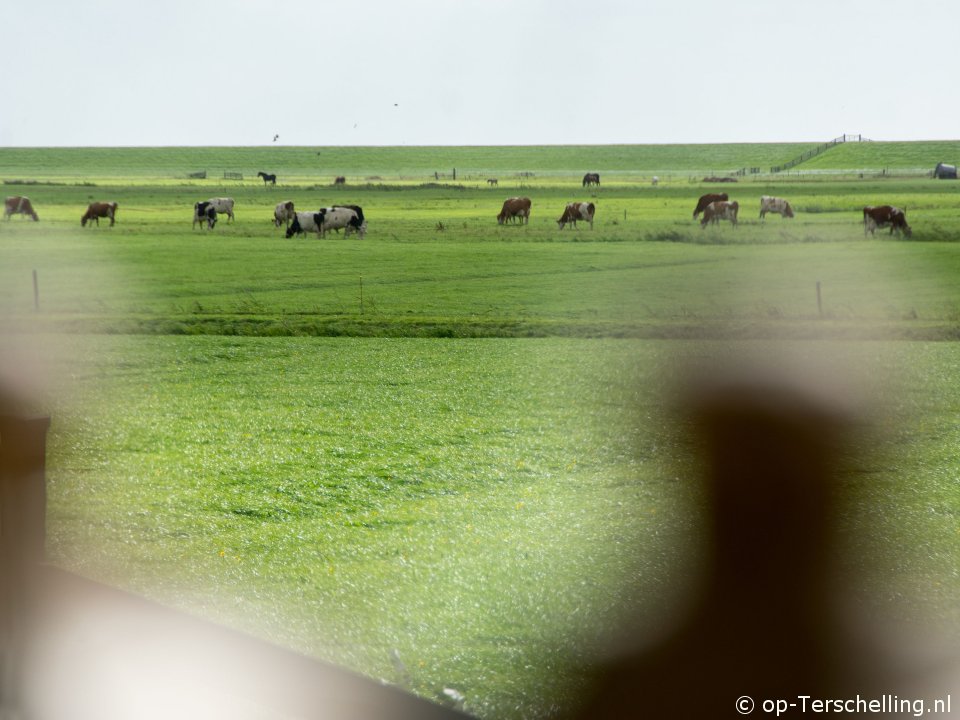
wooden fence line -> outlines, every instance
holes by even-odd
[[[849,135],[845,134],[825,143],[819,145],[815,148],[806,152],[782,165],[774,166],[769,170],[773,174],[788,170],[795,166],[812,158],[840,144],[847,142],[869,142],[869,140],[862,138],[862,135]]]

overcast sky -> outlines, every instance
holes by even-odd
[[[960,138],[960,99],[956,84],[960,2],[941,0],[802,0],[797,2],[689,0],[353,0],[165,0],[148,4],[129,0],[29,0],[0,26],[6,80],[0,98],[0,146],[270,145],[323,145],[582,144],[694,142],[823,141],[848,132],[877,140]]]

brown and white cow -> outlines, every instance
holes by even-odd
[[[280,227],[282,225],[288,226],[295,216],[295,207],[293,201],[284,201],[276,205],[275,210],[274,222],[276,227]]]
[[[88,221],[95,221],[99,227],[99,218],[110,218],[110,226],[115,225],[115,216],[118,205],[116,202],[95,202],[89,204],[84,214],[81,218],[81,226],[85,226]]]
[[[868,206],[863,208],[864,232],[865,237],[868,231],[873,235],[875,230],[889,225],[891,235],[895,232],[901,232],[908,237],[912,237],[912,231],[907,222],[904,210],[888,205],[874,207]]]
[[[592,230],[595,211],[595,207],[594,203],[582,202],[573,202],[567,204],[560,219],[558,221],[559,230],[562,230],[567,223],[572,224],[575,228],[578,221],[588,221]]]
[[[718,194],[712,193],[703,195],[699,199],[697,205],[693,213],[693,219],[697,219],[698,215],[705,210],[706,207],[711,203],[717,201],[725,201],[729,199],[727,193],[720,193]]]
[[[524,197],[514,197],[505,200],[501,211],[497,216],[498,224],[503,224],[508,220],[514,221],[518,219],[523,224],[528,224],[531,206],[531,199]]]
[[[37,213],[33,209],[31,202],[28,198],[21,196],[13,196],[5,198],[4,215],[4,220],[9,220],[12,214],[22,214],[30,217],[35,221],[39,220]]]
[[[761,197],[760,206],[760,219],[764,221],[766,213],[773,213],[778,214],[783,218],[793,218],[794,214],[789,202],[781,198],[765,195]]]
[[[703,218],[701,221],[701,227],[704,228],[710,223],[719,223],[720,220],[729,220],[735,228],[738,222],[737,218],[739,207],[737,201],[727,201],[721,200],[712,202],[707,205],[703,212]]]

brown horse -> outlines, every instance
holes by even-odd
[[[600,185],[600,177],[598,173],[587,173],[584,177],[582,182],[582,186],[585,187],[591,185]]]

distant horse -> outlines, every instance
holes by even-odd
[[[334,185],[344,185],[346,182],[346,178],[343,176],[337,176],[334,181]]]
[[[581,184],[585,187],[591,185],[600,185],[600,177],[598,173],[586,173]]]
[[[269,182],[274,185],[276,184],[276,174],[269,174],[261,171],[257,173],[258,177],[262,178],[265,185]]]

